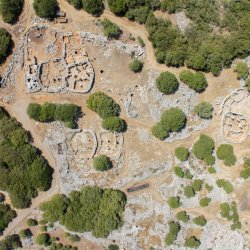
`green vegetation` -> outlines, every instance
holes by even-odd
[[[142,38],[141,37],[137,37],[138,42],[141,47],[145,47],[145,44]]]
[[[245,179],[248,179],[250,176],[250,159],[248,158],[244,160],[244,164],[243,167],[244,169],[240,172],[240,176]]]
[[[4,28],[0,28],[0,64],[5,60],[10,53],[10,51],[12,44],[11,34],[5,29]]]
[[[187,223],[188,222],[190,218],[189,217],[185,211],[182,211],[177,213],[176,217],[178,221],[183,221],[181,222]]]
[[[82,0],[82,6],[85,11],[95,16],[99,16],[103,11],[104,7],[103,1],[101,0]]]
[[[63,245],[62,243],[58,243],[54,242],[49,246],[49,250],[77,250],[79,249],[75,246],[67,245]]]
[[[185,178],[188,179],[192,179],[193,177],[193,175],[191,174],[189,169],[186,169],[185,174]]]
[[[102,126],[103,128],[112,132],[118,132],[116,133],[125,132],[127,128],[127,124],[126,124],[125,120],[122,119],[116,116],[112,116],[114,117],[109,117],[105,118],[102,122]]]
[[[127,1],[123,0],[108,0],[108,4],[110,9],[114,14],[119,15],[124,15],[126,12],[128,7],[127,5]]]
[[[130,70],[136,73],[138,73],[142,71],[143,66],[143,62],[139,61],[141,60],[135,59],[129,64],[129,66]]]
[[[0,203],[4,202],[5,200],[5,195],[2,193],[0,193]]]
[[[233,221],[233,225],[232,223],[231,228],[232,230],[241,229],[241,222],[239,221],[239,217],[236,204],[235,202],[230,203],[232,204],[226,203],[222,203],[220,204],[221,216],[229,221]]]
[[[70,4],[74,6],[74,8],[79,9],[81,9],[83,7],[82,4],[82,0],[67,0]]]
[[[175,156],[182,162],[183,162],[187,161],[189,156],[189,152],[187,148],[183,147],[177,147],[175,150]]]
[[[193,222],[197,225],[202,226],[202,227],[206,225],[207,222],[204,216],[197,216],[199,217],[195,217],[193,220]]]
[[[248,92],[250,92],[250,78],[248,79],[247,79],[245,83],[245,87],[247,88]]]
[[[170,132],[179,132],[185,127],[186,123],[186,117],[184,113],[181,109],[177,108],[170,108],[162,114],[161,119],[161,121],[156,124],[152,129],[152,132],[155,137],[162,140],[168,137]]]
[[[211,201],[211,199],[207,197],[204,197],[200,199],[199,204],[203,207],[204,207],[208,206]]]
[[[19,235],[15,234],[14,235],[10,235],[6,236],[4,240],[0,241],[0,249],[3,250],[11,250],[19,248],[22,248],[22,245]]]
[[[119,250],[119,246],[112,244],[108,246],[108,250]]]
[[[105,94],[106,93],[101,92],[97,92],[95,93],[90,95],[87,101],[87,104],[88,108],[97,113],[100,117],[104,119],[108,117],[115,116],[119,116],[120,112],[120,108],[118,104],[116,104],[114,100],[110,97]]]
[[[40,122],[46,122],[59,121],[64,122],[66,127],[72,128],[76,128],[77,126],[77,120],[81,113],[81,109],[80,107],[73,104],[62,104],[46,103],[42,105],[35,103],[30,103],[27,109],[27,113],[31,119],[33,119]]]
[[[18,18],[22,11],[24,3],[24,0],[0,0],[0,14],[2,17],[4,22],[11,23],[13,23]]]
[[[206,183],[205,186],[205,187],[209,193],[210,192],[213,190],[213,186],[210,186],[210,185]]]
[[[197,179],[193,181],[195,182],[192,183],[192,188],[195,189],[193,190],[197,192],[201,190],[203,185],[203,181],[201,179]]]
[[[120,39],[119,38],[122,32],[118,25],[112,22],[106,18],[104,18],[101,22],[101,27],[102,25],[104,35],[109,38],[112,39],[112,38],[116,39]]]
[[[110,159],[110,158],[105,155],[101,155],[94,157],[93,161],[93,165],[96,170],[99,171],[106,171],[112,168],[112,163]]]
[[[55,17],[56,16],[56,12],[58,8],[58,5],[57,0],[34,0],[33,5],[33,7],[35,11],[36,15],[42,18],[46,18],[51,19]]]
[[[14,210],[13,211],[9,205],[0,203],[0,235],[8,225],[10,221],[11,222],[16,216],[16,212]]]
[[[201,243],[200,242],[195,236],[192,236],[188,238],[185,240],[185,246],[191,248],[195,248],[195,249],[199,247]]]
[[[180,198],[178,197],[172,197],[168,198],[168,202],[167,200],[169,207],[170,205],[170,208],[174,209],[180,207],[181,203],[180,202]]]
[[[169,227],[169,232],[166,237],[165,240],[166,245],[169,246],[173,244],[173,243],[176,239],[179,232],[181,228],[180,229],[180,224],[177,222],[173,221],[169,221],[168,223]]]
[[[24,229],[23,229],[19,231],[19,234],[20,238],[24,239],[27,238],[31,238],[32,237],[32,233],[30,229],[28,228]]]
[[[31,137],[21,126],[15,119],[11,118],[3,108],[0,108],[0,135],[1,139],[0,148],[0,189],[8,192],[13,206],[17,208],[25,208],[29,206],[31,202],[31,199],[37,196],[38,191],[45,191],[49,189],[51,185],[53,171],[41,154],[35,147],[30,144]]]
[[[203,161],[207,164],[205,165],[213,165],[215,161],[215,159],[212,154],[213,154],[214,146],[214,140],[210,137],[203,134],[201,134],[199,140],[194,144],[193,148],[193,152],[196,157],[201,160],[205,160]]]
[[[216,182],[217,186],[221,188],[221,186],[228,195],[229,193],[233,192],[234,189],[232,184],[230,182],[223,179],[218,179]]]
[[[225,165],[230,167],[230,166],[234,165],[236,161],[236,157],[234,153],[233,146],[228,144],[221,144],[217,150],[216,152],[218,159],[223,160],[223,161]]]
[[[172,93],[176,92],[179,86],[179,83],[175,75],[169,72],[162,72],[158,78],[156,80],[156,85],[159,91],[167,95],[174,94]]]
[[[70,241],[73,242],[78,242],[82,239],[77,235],[70,235],[69,238]]]
[[[30,218],[29,218],[26,223],[28,225],[26,226],[30,226],[29,227],[38,225],[38,224],[37,220]]]
[[[183,70],[180,74],[180,80],[184,82],[186,84],[192,89],[199,93],[204,91],[208,85],[207,82],[206,78],[204,74],[200,72],[196,72],[194,73],[188,70]]]
[[[49,234],[47,233],[43,233],[39,234],[36,238],[36,242],[38,245],[42,245],[47,246],[51,245],[51,238]]]
[[[238,62],[240,63],[237,63],[235,70],[237,73],[237,78],[240,79],[242,78],[245,79],[248,77],[249,73],[249,69],[247,64],[243,62]]]
[[[211,175],[212,174],[216,173],[216,171],[214,167],[212,166],[211,165],[208,169],[208,171]]]
[[[184,195],[188,198],[194,197],[195,195],[195,190],[191,187],[193,186],[186,186],[184,189]]]
[[[212,114],[214,109],[212,105],[210,103],[206,102],[203,102],[199,103],[197,106],[196,105],[194,110],[195,112],[200,118],[205,119],[210,119],[212,118]]]
[[[108,189],[103,189],[96,187],[85,187],[80,191],[72,191],[68,197],[64,195],[58,196],[59,195],[54,196],[51,200],[42,204],[41,209],[44,213],[44,219],[52,223],[57,220],[69,230],[76,232],[92,232],[94,236],[106,238],[110,232],[120,227],[123,223],[123,212],[125,208],[126,201],[126,197],[124,193],[118,190]]]
[[[164,12],[172,13],[176,13],[179,9],[180,11],[180,0],[164,0],[162,1],[161,2],[161,10]]]
[[[184,172],[179,166],[175,166],[174,169],[174,171],[175,175],[181,178],[184,178],[185,173]]]

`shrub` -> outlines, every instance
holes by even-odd
[[[0,203],[4,202],[5,200],[5,195],[2,193],[0,193]]]
[[[173,13],[177,12],[180,8],[181,7],[181,3],[180,0],[165,0],[161,1],[161,9],[163,12],[167,11],[169,13]]]
[[[35,11],[36,15],[40,16],[38,17],[46,18],[50,19],[55,17],[56,16],[56,12],[58,8],[58,5],[57,0],[34,0],[33,7]]]
[[[202,227],[206,225],[207,222],[205,218],[203,217],[205,216],[197,216],[199,217],[195,217],[193,220],[193,222],[197,225],[202,226]]]
[[[102,0],[83,0],[82,2],[83,8],[85,11],[95,16],[99,16],[103,11],[104,7],[103,2]]]
[[[209,193],[210,192],[213,190],[213,186],[210,186],[210,185],[206,183],[205,186],[205,187]]]
[[[210,166],[208,169],[208,171],[211,175],[212,174],[216,173],[216,171],[214,167]]]
[[[180,229],[180,224],[177,222],[173,221],[169,221],[168,223],[169,227],[169,232],[166,237],[165,240],[166,245],[168,246],[173,244],[173,243],[176,239],[179,232],[181,228]]]
[[[0,63],[1,63],[5,60],[8,55],[9,55],[12,43],[11,35],[6,29],[2,28],[0,28]]]
[[[73,8],[80,9],[82,8],[82,0],[68,0],[69,3],[75,7]]]
[[[245,83],[245,87],[247,88],[248,92],[250,92],[250,78],[248,79],[247,79]]]
[[[74,242],[78,242],[82,239],[77,235],[72,235],[69,237],[70,241]]]
[[[137,37],[138,42],[141,47],[145,47],[145,44],[142,38],[141,37]]]
[[[192,179],[193,177],[193,175],[191,174],[189,169],[186,169],[185,174],[185,178],[188,179]]]
[[[99,237],[106,238],[109,234],[112,231],[119,228],[123,223],[123,213],[125,208],[126,202],[126,195],[122,192],[118,190],[108,189],[102,189],[98,187],[92,187],[86,186],[80,191],[72,191],[67,198],[66,203],[65,200],[63,206],[67,206],[67,209],[60,210],[61,214],[56,211],[58,220],[61,224],[65,226],[67,230],[83,233],[84,232],[92,232],[93,236]],[[50,205],[52,203],[57,203],[57,201],[52,198],[49,202],[49,205],[45,202],[41,207],[44,213],[48,215],[49,213],[53,219],[54,207],[59,207],[59,204],[53,204],[53,206]]]
[[[103,29],[104,35],[109,38],[112,38],[119,39],[119,38],[121,34],[121,30],[118,25],[117,25],[106,18],[101,21],[101,25]]]
[[[202,197],[199,203],[202,207],[204,207],[208,206],[211,201],[211,199],[207,197],[204,197],[203,199]]]
[[[216,183],[218,187],[222,187],[225,191],[225,192],[229,194],[229,193],[233,192],[233,186],[230,182],[223,179],[218,179],[216,182]]]
[[[185,177],[184,176],[184,173],[182,169],[180,167],[176,166],[175,165],[174,170],[175,175],[176,175],[181,178]]]
[[[175,155],[179,160],[183,162],[188,160],[189,154],[189,152],[187,148],[183,147],[177,147],[175,150]]]
[[[7,226],[8,226],[9,222],[11,222],[16,216],[16,212],[14,210],[13,211],[9,205],[0,203],[0,234],[2,234],[2,233]]]
[[[233,146],[228,144],[221,144],[217,150],[216,152],[218,159],[223,160],[224,164],[227,166],[231,166],[235,164],[236,160],[236,156],[234,155]]]
[[[203,181],[201,179],[197,179],[193,181],[195,182],[192,183],[192,188],[195,189],[193,190],[197,192],[201,190],[202,189]]]
[[[90,95],[87,101],[87,107],[98,114],[102,119],[113,116],[119,116],[120,112],[120,108],[118,104],[116,104],[114,100],[110,97],[105,94],[106,93],[101,92],[97,92],[95,93]]]
[[[203,134],[201,134],[199,140],[194,144],[193,148],[193,152],[196,157],[201,160],[204,160],[207,165],[212,165],[214,162],[214,157],[212,156],[214,148],[214,142],[212,138]]]
[[[111,11],[112,12],[117,15],[124,15],[126,12],[128,8],[127,1],[125,0],[108,0],[108,4]]]
[[[195,112],[200,118],[205,119],[211,119],[212,117],[213,107],[210,103],[206,102],[202,102],[196,106],[195,107]]]
[[[153,136],[154,136],[159,139],[162,140],[166,139],[169,135],[169,133],[165,130],[164,130],[162,125],[159,123],[157,124],[152,128],[152,132]]]
[[[192,89],[199,93],[204,91],[206,89],[207,85],[207,81],[204,74],[200,72],[192,73],[191,71],[187,70],[183,70],[180,74],[180,80],[184,82],[186,84]]]
[[[247,64],[243,62],[238,62],[240,63],[237,63],[235,71],[237,72],[237,78],[240,79],[242,78],[245,79],[248,77],[249,73],[249,69]]]
[[[199,247],[201,243],[200,242],[195,236],[192,236],[190,237],[185,240],[185,244],[183,244],[187,247],[191,248],[195,248],[195,249]]]
[[[99,171],[106,171],[112,168],[112,163],[109,158],[110,157],[108,157],[104,155],[100,155],[95,157],[94,157],[93,161],[93,165],[96,170]]]
[[[16,20],[21,13],[21,12],[23,8],[24,0],[0,0],[0,13],[4,21],[4,22],[11,23]]]
[[[102,126],[103,128],[112,132],[119,132],[117,133],[125,132],[127,128],[127,124],[126,124],[125,120],[122,119],[116,116],[112,117],[109,117],[105,118],[102,122]]]
[[[167,95],[172,94],[177,91],[179,84],[178,80],[177,79],[174,74],[173,74],[169,72],[162,72],[158,78],[156,80],[156,85],[159,91]]]
[[[30,229],[28,227],[27,229],[23,229],[19,231],[19,234],[20,238],[24,239],[27,238],[31,238],[32,237],[32,233]]]
[[[170,208],[174,209],[179,207],[180,205],[180,198],[178,197],[172,197],[168,198],[168,202],[167,200],[169,207],[170,205]]]
[[[119,246],[112,244],[108,246],[108,250],[119,250]]]
[[[36,238],[36,242],[38,245],[42,245],[47,246],[51,245],[51,238],[49,234],[47,233],[43,233],[39,234]]]
[[[20,239],[19,235],[15,234],[13,235],[9,235],[4,238],[4,240],[0,241],[0,249],[3,250],[10,250],[20,248],[21,250],[22,246],[22,243]]]
[[[178,220],[183,222],[186,223],[189,221],[189,217],[185,211],[180,211],[182,212],[178,212],[176,216],[176,217]]]
[[[130,70],[136,73],[141,72],[143,67],[143,62],[139,61],[141,60],[135,59],[129,64],[129,66]]]
[[[248,179],[250,176],[250,159],[245,159],[245,161],[243,167],[244,169],[240,172],[240,176],[245,179]]]
[[[188,198],[194,197],[195,196],[195,192],[193,188],[191,187],[193,186],[186,186],[184,189],[184,195]]]
[[[30,218],[29,218],[26,223],[29,227],[38,225],[38,224],[37,220]]]

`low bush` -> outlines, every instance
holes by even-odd
[[[209,193],[210,192],[213,190],[213,186],[210,186],[210,185],[206,183],[205,186],[205,187]]]
[[[180,211],[182,212],[178,212],[176,216],[177,220],[181,221],[185,223],[187,223],[189,221],[189,217],[185,211]]]
[[[247,88],[248,92],[250,92],[250,78],[248,79],[247,79],[245,83],[245,87]]]
[[[193,177],[193,175],[191,174],[189,169],[186,169],[185,174],[185,178],[188,179],[192,179]]]
[[[119,246],[112,244],[110,245],[109,245],[107,250],[119,250]]]
[[[204,207],[208,206],[211,201],[211,199],[207,197],[203,197],[205,198],[201,198],[199,202],[199,204],[203,207]]]
[[[200,118],[205,119],[211,119],[212,117],[213,110],[213,106],[210,103],[206,102],[202,102],[196,106],[195,107],[195,112]]]
[[[179,232],[181,228],[180,229],[180,224],[177,222],[173,221],[169,221],[168,223],[169,227],[169,232],[166,237],[165,240],[166,245],[169,246],[173,244],[176,239]]]
[[[189,152],[187,148],[183,147],[177,147],[175,150],[175,156],[182,162],[183,162],[187,161],[189,156]]]
[[[26,221],[27,226],[29,226],[29,227],[38,225],[38,224],[37,220],[30,218]]]
[[[109,117],[105,118],[102,122],[102,127],[107,130],[113,132],[122,133],[120,132],[125,132],[127,128],[127,124],[126,124],[125,120],[122,119],[116,116],[112,116],[114,117]]]
[[[51,238],[49,234],[47,233],[42,233],[38,235],[37,235],[36,239],[36,243],[39,245],[42,245],[47,246],[51,245]]]
[[[186,186],[184,189],[184,195],[188,198],[194,197],[195,196],[195,192],[193,188],[191,187],[193,186]]]
[[[177,166],[176,167],[175,165],[174,170],[175,175],[181,178],[183,178],[185,174],[181,168]]]
[[[200,242],[195,236],[192,236],[190,237],[185,240],[185,244],[184,244],[186,247],[193,248],[195,249],[199,247],[201,243]]]
[[[136,73],[138,73],[142,71],[143,67],[143,62],[139,61],[141,60],[135,59],[129,64],[129,66],[130,70]]]
[[[116,24],[112,22],[109,19],[105,18],[100,22],[102,23],[100,23],[103,29],[103,32],[105,36],[111,39],[113,38],[115,39],[119,39],[120,36],[122,32],[119,26]]]
[[[112,168],[112,161],[111,163],[110,158],[105,155],[100,155],[95,157],[94,156],[93,163],[93,167],[98,171],[106,171]]]
[[[240,63],[237,63],[235,70],[237,73],[237,78],[239,79],[243,78],[241,79],[246,79],[248,77],[249,73],[249,69],[247,64],[243,62],[238,62]]]
[[[178,197],[172,197],[168,198],[168,202],[167,200],[169,207],[170,205],[170,208],[174,209],[179,207],[181,205],[180,200],[180,198]]]
[[[225,165],[230,167],[230,166],[234,165],[236,161],[236,157],[234,153],[233,146],[228,144],[221,144],[217,150],[216,152],[218,159],[223,160],[223,161]]]
[[[179,83],[175,75],[169,72],[162,72],[158,78],[156,80],[156,85],[159,91],[163,93],[164,94],[168,95],[172,94],[177,91],[178,87],[179,87]]]
[[[73,8],[80,9],[83,7],[82,4],[82,0],[68,0],[69,3],[75,7]]]
[[[32,233],[30,229],[28,227],[27,229],[23,229],[19,231],[19,234],[20,238],[24,239],[27,238],[31,238],[33,234]]]
[[[233,192],[234,189],[232,184],[230,182],[223,179],[218,179],[216,182],[216,183],[218,187],[222,187],[223,188],[225,192],[229,194],[229,193]]]
[[[83,0],[82,2],[82,6],[85,11],[95,16],[97,16],[101,15],[104,9],[104,7],[103,0]]]
[[[193,220],[193,222],[197,225],[202,226],[202,227],[206,225],[207,222],[204,216],[197,216],[199,217],[195,217]]]
[[[203,181],[201,179],[197,179],[193,181],[192,186],[192,188],[195,189],[193,190],[197,192],[201,190],[203,185]]]
[[[211,175],[212,174],[216,173],[216,171],[214,167],[212,166],[211,165],[208,169],[208,171]]]
[[[245,159],[245,161],[243,167],[244,169],[240,172],[240,176],[245,179],[248,179],[250,176],[250,159]]]

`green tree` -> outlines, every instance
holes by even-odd
[[[177,147],[175,150],[175,155],[179,160],[183,162],[187,161],[189,156],[189,152],[187,148],[183,147]]]
[[[195,248],[195,249],[199,247],[201,243],[200,242],[195,236],[192,236],[190,237],[185,240],[185,244],[183,244],[187,247],[191,248]]]
[[[247,79],[245,83],[245,87],[247,88],[248,92],[250,92],[250,78],[248,79]]]
[[[195,189],[193,190],[197,192],[201,190],[203,185],[203,181],[201,179],[197,179],[193,181],[192,186],[192,188]]]
[[[35,121],[40,121],[41,111],[41,106],[39,104],[35,103],[31,103],[28,105],[27,112],[28,116],[32,119],[37,120]]]
[[[179,207],[180,205],[180,198],[178,197],[172,197],[168,198],[168,202],[167,200],[169,207],[170,205],[170,208],[174,209]]]
[[[26,223],[30,228],[30,226],[34,226],[38,225],[38,224],[37,220],[30,218],[29,218]]]
[[[112,168],[112,163],[110,159],[110,158],[105,155],[100,155],[95,157],[94,156],[93,163],[93,167],[98,171],[106,171]]]
[[[10,221],[11,222],[16,216],[16,212],[14,210],[13,211],[9,205],[0,203],[0,232],[1,234],[8,225]]]
[[[8,55],[9,55],[12,44],[11,34],[5,29],[4,28],[0,28],[0,63],[1,63],[5,60]]]
[[[34,0],[33,7],[35,11],[36,15],[40,16],[38,17],[46,18],[50,19],[55,17],[56,16],[56,12],[58,8],[58,5],[57,0]]]
[[[32,237],[32,233],[30,229],[28,227],[27,229],[23,229],[19,231],[19,234],[20,238],[24,239],[27,238],[31,238]]]
[[[156,80],[156,84],[159,91],[167,95],[172,94],[177,91],[179,84],[179,83],[177,79],[174,74],[173,74],[169,72],[162,72],[158,78]]]
[[[110,9],[114,14],[119,15],[124,15],[128,9],[127,2],[127,0],[108,0],[108,4]]]
[[[193,220],[194,223],[198,225],[203,227],[204,226],[205,226],[207,222],[204,216],[197,216],[199,217],[195,217]]]
[[[51,238],[49,234],[47,233],[43,233],[39,234],[36,238],[36,242],[38,245],[42,245],[47,246],[51,245]]]
[[[93,15],[98,16],[102,13],[104,8],[103,1],[101,0],[82,0],[83,9],[87,12]]]
[[[200,118],[205,119],[211,119],[212,117],[212,113],[214,108],[213,107],[210,103],[206,102],[202,101],[204,102],[202,102],[195,106],[195,112]]]
[[[164,130],[163,126],[159,123],[157,124],[153,127],[152,128],[152,132],[153,136],[154,136],[159,139],[162,140],[166,139],[169,135],[168,131]]]
[[[20,15],[23,8],[24,0],[0,0],[0,13],[2,17],[5,22],[10,23],[14,22],[18,17]]]
[[[188,198],[194,197],[195,195],[195,191],[192,186],[186,186],[184,189],[184,195]]]
[[[108,246],[108,250],[119,250],[119,246],[112,244]]]
[[[129,64],[129,66],[130,70],[136,73],[141,72],[143,67],[143,62],[139,61],[141,60],[135,59]]]
[[[75,7],[73,8],[80,9],[83,7],[82,4],[82,0],[68,0],[69,3]]]
[[[168,223],[169,227],[169,232],[166,237],[165,240],[166,245],[169,246],[173,244],[176,239],[179,232],[181,228],[180,229],[180,224],[177,222],[173,221],[169,221]]]
[[[184,172],[180,167],[176,166],[175,165],[174,170],[175,175],[176,175],[181,178],[183,178],[185,174]]]
[[[223,160],[224,164],[229,167],[235,164],[236,162],[236,157],[234,153],[233,146],[228,144],[221,144],[217,150],[216,152],[218,159]]]
[[[170,13],[174,13],[178,11],[180,9],[181,5],[181,4],[180,0],[165,0],[161,1],[161,10],[165,12],[166,11]]]
[[[122,119],[116,116],[112,116],[114,117],[109,117],[105,118],[102,122],[102,127],[107,130],[114,132],[119,132],[117,133],[125,132],[127,128],[127,124],[126,124],[125,120]]]
[[[122,32],[119,26],[116,24],[110,21],[109,19],[105,18],[101,21],[101,27],[102,25],[104,35],[109,38],[111,39],[112,38],[119,39],[120,36]]]
[[[237,74],[237,78],[240,79],[242,78],[245,79],[248,77],[249,73],[249,69],[247,64],[243,62],[238,62],[236,66],[235,72],[236,70]]]
[[[208,206],[211,201],[211,199],[207,197],[204,197],[200,199],[199,204],[203,207],[204,207]]]
[[[189,217],[185,211],[182,211],[178,212],[176,216],[177,220],[182,221],[182,222],[187,223],[189,221]]]

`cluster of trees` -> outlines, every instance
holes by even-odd
[[[120,112],[120,107],[113,99],[102,92],[97,92],[95,93],[90,95],[87,101],[87,107],[98,114],[103,120],[102,125],[103,128],[110,131],[115,132],[122,132],[126,131],[127,127],[126,123],[123,119],[119,118]]]
[[[1,202],[0,207],[0,234],[2,234],[2,233],[7,226],[8,226],[9,222],[11,222],[16,216],[16,212],[13,210],[11,208],[8,204],[2,204]]]
[[[134,59],[129,65],[130,70],[134,72],[134,73],[138,73],[142,71],[144,63],[143,65],[143,62],[137,59]]]
[[[172,245],[177,238],[177,236],[179,232],[181,229],[180,223],[178,222],[173,221],[169,221],[168,224],[169,228],[169,232],[166,237],[165,240],[166,245],[168,246]]]
[[[218,159],[223,160],[223,161],[225,165],[230,167],[230,166],[234,165],[236,161],[236,157],[234,153],[233,146],[228,144],[221,144],[218,148],[216,152]]]
[[[15,119],[11,118],[3,108],[0,108],[0,135],[1,139],[0,146],[0,189],[9,192],[10,198],[13,206],[17,208],[25,208],[29,206],[31,202],[31,199],[37,196],[38,191],[45,191],[49,189],[51,185],[53,169],[48,164],[46,160],[42,157],[40,152],[33,146],[30,143],[31,136],[27,133]]]
[[[163,93],[164,94],[168,95],[172,94],[177,91],[178,87],[179,87],[179,83],[175,75],[169,72],[162,72],[158,78],[156,80],[156,85],[159,91]]]
[[[220,212],[222,217],[228,219],[226,220],[234,222],[233,223],[231,226],[231,228],[232,230],[241,229],[241,223],[239,219],[239,215],[237,210],[237,206],[236,202],[228,203],[225,202],[220,204],[220,208],[221,212]]]
[[[0,28],[0,64],[5,60],[10,53],[12,45],[12,37],[10,33],[5,29],[4,28]]]
[[[180,80],[184,82],[186,84],[192,89],[199,93],[204,91],[208,85],[207,82],[205,75],[201,72],[197,72],[193,73],[192,71],[188,70],[183,70],[180,74]]]
[[[100,22],[100,23],[103,29],[103,32],[105,36],[111,39],[113,38],[115,39],[119,39],[120,36],[122,32],[119,26],[116,24],[110,21],[109,19],[105,18]]]
[[[22,243],[20,239],[19,235],[16,234],[12,235],[6,236],[4,240],[0,241],[0,249],[3,250],[11,250],[19,248],[22,248]]]
[[[245,159],[244,162],[243,168],[245,168],[240,172],[240,176],[245,179],[248,179],[250,176],[250,159],[248,158],[249,159]]]
[[[93,161],[93,165],[96,170],[99,171],[106,171],[112,168],[112,163],[110,159],[110,158],[105,155],[101,155],[94,157]]]
[[[152,129],[152,134],[157,138],[161,140],[163,140],[169,136],[169,133],[174,132],[179,132],[185,127],[186,123],[186,117],[184,113],[181,109],[177,108],[170,108],[162,114],[160,122],[157,123]]]
[[[88,187],[83,188],[81,191],[72,191],[68,197],[64,195],[56,195],[49,201],[42,204],[40,209],[44,212],[43,219],[51,223],[58,221],[68,229],[68,230],[76,232],[86,232],[91,231],[95,237],[107,237],[111,231],[119,228],[123,223],[123,214],[126,203],[126,195],[122,192],[118,190],[108,189],[102,189],[98,187]]]
[[[117,15],[123,16],[140,23],[145,23],[149,34],[149,37],[155,49],[155,54],[158,62],[177,67],[186,65],[190,68],[200,71],[212,72],[215,75],[219,75],[222,69],[230,66],[233,59],[237,57],[246,57],[249,52],[248,40],[249,30],[248,21],[250,17],[249,11],[249,1],[245,0],[241,1],[222,2],[225,15],[221,16],[220,7],[216,0],[209,1],[203,0],[198,1],[190,0],[174,0],[176,1],[168,0],[161,1],[135,0],[131,1],[123,0],[108,0],[110,10]],[[156,18],[152,11],[159,8],[170,13],[183,10],[192,21],[184,33],[172,25],[170,21]],[[226,36],[223,33],[224,29],[230,33]],[[213,27],[218,28],[216,33]]]
[[[227,194],[231,194],[229,193],[233,192],[234,189],[232,184],[228,181],[223,179],[218,179],[216,182],[217,186],[224,189],[224,190]]]
[[[100,16],[98,15],[102,14],[104,7],[103,0],[66,0],[77,9],[82,9],[91,14],[95,16]]]
[[[33,5],[33,7],[37,16],[44,18],[53,19],[56,15],[56,13],[58,9],[58,4],[57,0],[34,0]]]
[[[189,156],[189,150],[187,148],[183,147],[176,147],[175,152],[175,156],[182,162],[184,162],[188,160]]]
[[[193,175],[191,174],[189,169],[185,169],[185,171],[180,167],[179,166],[175,166],[173,169],[176,176],[177,176],[181,178],[192,179],[193,177]]]
[[[18,18],[22,11],[24,3],[24,0],[0,0],[0,13],[4,21],[5,22],[9,23],[13,23]]]
[[[61,243],[51,242],[53,243],[49,246],[49,250],[77,250],[79,249],[75,246],[68,245],[64,245]]]
[[[212,117],[213,109],[214,111],[213,105],[207,102],[204,101],[202,102],[197,105],[196,105],[194,110],[195,112],[200,118],[205,119],[211,119]]]
[[[237,63],[235,70],[237,73],[237,78],[240,79],[246,79],[248,77],[249,73],[249,68],[247,64],[243,62],[238,62],[240,63]]]
[[[62,104],[46,103],[42,105],[35,103],[30,103],[27,109],[27,113],[31,119],[41,122],[46,122],[59,121],[64,122],[67,127],[72,128],[76,128],[77,126],[77,120],[81,114],[81,109],[79,106],[72,104]]]
[[[210,137],[206,135],[202,134],[201,133],[199,140],[194,144],[193,148],[193,152],[195,156],[199,159],[204,161],[206,164],[207,165],[213,165],[215,161],[215,157],[213,156],[214,146],[214,140]]]
[[[192,184],[185,187],[184,188],[184,195],[188,198],[194,197],[196,193],[197,192],[198,192],[202,189],[203,183],[203,181],[199,179],[195,179],[197,180],[194,180]]]

